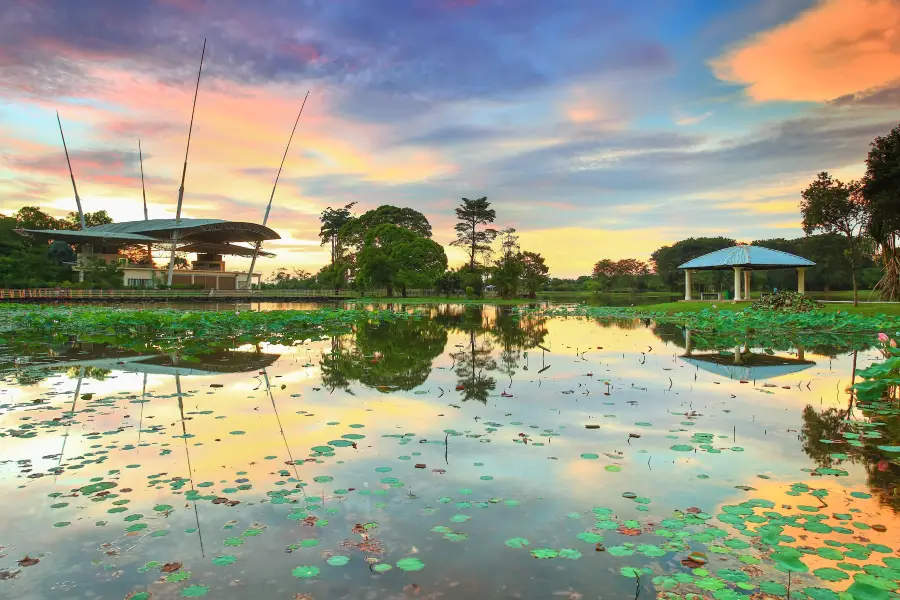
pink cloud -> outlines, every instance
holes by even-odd
[[[279,47],[282,53],[295,57],[306,63],[317,63],[325,60],[318,48],[311,44],[301,44],[290,42],[286,42]]]

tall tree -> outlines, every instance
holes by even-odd
[[[495,222],[496,215],[495,209],[491,209],[486,196],[473,200],[464,197],[460,206],[455,209],[458,222],[455,226],[457,237],[450,245],[466,248],[469,258],[469,269],[473,272],[476,268],[476,258],[479,252],[489,251],[491,244],[500,232],[492,228],[479,229],[479,227]]]
[[[499,257],[493,269],[492,279],[502,298],[508,299],[517,295],[519,282],[523,272],[523,266],[518,238],[514,228],[509,227],[500,231],[501,247]]]
[[[884,137],[878,137],[871,143],[866,162],[867,168],[864,178],[861,192],[871,211],[868,233],[880,247],[885,273],[878,285],[885,299],[894,300],[900,299],[900,259],[898,255],[897,240],[900,235],[900,124]]]
[[[523,251],[521,255],[522,267],[522,280],[525,288],[531,298],[535,298],[538,290],[548,279],[549,268],[545,263],[545,259],[541,254],[528,251]]]
[[[842,181],[833,179],[827,172],[822,172],[802,193],[801,208],[803,229],[807,236],[817,231],[840,234],[846,237],[848,244],[847,258],[850,265],[854,296],[854,306],[858,306],[858,289],[857,272],[861,242],[870,216],[868,205],[863,201],[860,182],[852,181],[846,184]]]
[[[322,224],[320,230],[321,245],[328,243],[330,244],[331,265],[333,268],[341,254],[339,233],[342,227],[353,218],[351,211],[356,202],[352,202],[339,209],[327,208],[321,213],[320,220]]]

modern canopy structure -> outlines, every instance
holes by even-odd
[[[798,275],[798,293],[805,293],[805,268],[816,265],[812,261],[789,253],[751,245],[739,245],[732,247],[718,250],[693,259],[677,267],[685,271],[685,300],[692,301],[692,274],[699,271],[734,270],[734,300],[750,300],[750,275],[752,271],[758,271],[796,268]],[[742,272],[745,292],[741,293]]]
[[[98,225],[79,230],[51,230],[21,229],[18,233],[43,239],[64,241],[79,247],[75,269],[81,278],[93,261],[116,262],[121,265],[125,284],[132,287],[151,287],[158,283],[165,283],[166,269],[143,263],[132,263],[119,251],[128,247],[162,246],[167,249],[171,248],[173,236],[178,240],[176,251],[197,254],[197,259],[191,263],[190,269],[175,271],[172,283],[178,285],[201,285],[206,289],[236,290],[246,287],[248,273],[243,271],[226,271],[224,255],[251,257],[256,249],[238,244],[280,239],[279,234],[264,225],[215,219],[195,219],[183,218],[179,220],[171,219],[155,219]],[[251,277],[259,283],[259,273],[250,273]],[[267,252],[259,252],[264,256],[275,256]]]
[[[200,285],[205,289],[227,290],[248,289],[260,284],[261,275],[253,272],[258,256],[275,256],[260,249],[263,241],[281,239],[276,232],[265,226],[271,210],[276,186],[305,102],[305,97],[283,156],[262,225],[244,222],[235,222],[218,219],[185,219],[181,217],[190,143],[206,45],[204,40],[193,101],[184,162],[178,195],[175,219],[149,219],[144,184],[142,150],[138,140],[144,214],[144,220],[87,227],[58,112],[57,118],[81,225],[81,230],[17,230],[20,234],[44,239],[64,241],[79,247],[74,270],[78,272],[80,281],[84,281],[84,272],[97,260],[117,263],[123,267],[125,285],[132,287],[150,287],[160,283],[168,285]],[[225,271],[224,255],[250,257],[251,263],[249,271]],[[165,245],[170,254],[167,269],[156,269],[152,260],[153,245]],[[124,247],[147,247],[147,260],[132,264],[120,252]],[[191,270],[175,273],[176,255],[178,251],[197,254],[197,260],[191,263]],[[239,246],[240,242],[251,243],[254,247]]]

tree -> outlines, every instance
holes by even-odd
[[[69,228],[63,227],[61,222],[47,214],[37,207],[26,206],[21,208],[13,214],[17,227],[25,229],[47,230]]]
[[[316,276],[302,269],[294,268],[290,273],[286,268],[282,267],[276,270],[264,283],[264,287],[279,289],[310,289],[316,285]]]
[[[457,237],[450,245],[466,248],[469,255],[469,270],[476,271],[476,257],[479,252],[485,252],[490,250],[490,245],[498,235],[498,231],[491,228],[479,229],[479,227],[494,222],[496,215],[495,210],[491,209],[486,196],[475,200],[463,198],[461,206],[455,209],[458,222],[455,226]]]
[[[323,289],[343,289],[347,284],[346,278],[347,266],[340,260],[333,264],[326,265],[319,270],[315,277],[317,285]]]
[[[421,213],[411,208],[388,205],[383,205],[375,209],[368,211],[362,215],[351,219],[341,227],[340,236],[345,247],[355,246],[361,247],[365,240],[365,234],[379,225],[390,224],[412,231],[420,236],[428,238],[432,238],[432,228],[427,218]]]
[[[338,241],[350,273],[351,278],[355,276],[356,270],[357,256],[365,242],[366,234],[377,227],[384,224],[391,224],[411,231],[425,238],[432,238],[432,229],[428,220],[422,213],[410,208],[382,205],[376,209],[368,211],[359,217],[352,218],[341,227],[338,234]]]
[[[450,295],[462,291],[464,287],[462,283],[462,274],[460,270],[447,270],[436,280],[434,284],[437,290],[442,294]]]
[[[85,213],[85,221],[86,227],[91,227],[100,225],[113,223],[112,219],[108,214],[106,210],[102,210],[91,213]],[[80,218],[77,212],[69,212],[63,219],[59,220],[59,229],[81,230]]]
[[[862,198],[860,182],[852,181],[847,184],[833,178],[826,172],[822,172],[802,193],[801,208],[803,229],[807,236],[816,231],[841,234],[847,238],[848,246],[847,260],[849,261],[854,293],[854,306],[858,306],[858,289],[857,274],[859,246],[869,219],[869,210]]]
[[[699,238],[689,238],[658,249],[651,254],[651,261],[655,271],[670,290],[679,290],[683,284],[683,274],[677,267],[692,259],[717,250],[730,247],[737,243],[734,239],[722,237],[701,237]],[[727,282],[728,274],[721,271],[707,274],[699,273],[705,278],[697,277],[698,283],[708,283],[720,289]]]
[[[394,286],[400,287],[404,298],[409,287],[429,287],[443,274],[447,266],[447,258],[442,246],[432,240],[419,235],[412,231],[390,224],[382,224],[367,233],[364,245],[357,258],[358,278],[363,285],[385,286],[388,296],[392,296]]]
[[[610,279],[618,274],[618,267],[616,262],[606,258],[595,263],[592,273],[595,278],[605,277]]]
[[[538,253],[526,251],[521,253],[522,269],[522,280],[525,288],[531,298],[535,298],[537,292],[548,279],[549,269],[545,263],[545,259]]]
[[[510,227],[500,231],[501,241],[500,256],[493,269],[492,280],[503,299],[513,298],[517,293],[520,279],[524,270],[518,239],[515,233],[515,229]]]
[[[805,257],[816,263],[816,267],[806,273],[806,289],[829,291],[843,289],[852,289],[852,277],[848,260],[849,246],[846,236],[835,233],[828,234],[816,234],[794,239],[777,238],[773,239],[754,240],[751,244]],[[794,269],[764,271],[754,275],[751,284],[756,289],[790,289],[796,287],[797,277]],[[858,268],[865,269],[874,265],[871,254],[866,251],[865,237],[862,241],[857,263]]]
[[[123,285],[123,272],[119,264],[114,261],[108,262],[101,259],[93,258],[86,266],[84,273],[84,281],[90,284],[95,288],[110,289],[120,289]]]
[[[900,234],[900,124],[884,137],[878,137],[871,143],[866,162],[867,169],[863,179],[861,193],[870,210],[870,218],[867,230],[870,235],[880,247],[885,272],[884,276],[877,286],[886,299],[893,300],[900,298],[900,259],[897,252],[897,239]]]
[[[336,262],[341,256],[341,250],[339,234],[341,228],[353,218],[351,211],[356,202],[352,202],[339,209],[326,208],[320,215],[321,226],[319,235],[321,239],[321,245],[330,244],[331,265],[334,266]]]

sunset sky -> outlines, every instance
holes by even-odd
[[[270,223],[284,239],[265,245],[279,257],[260,262],[264,274],[281,265],[316,271],[328,258],[317,237],[321,210],[357,201],[357,213],[385,204],[414,207],[431,219],[436,240],[446,245],[453,237],[454,208],[463,197],[487,196],[497,210],[497,225],[517,228],[524,248],[544,254],[554,276],[579,276],[600,258],[648,257],[655,247],[694,235],[726,235],[740,239],[799,236],[799,193],[822,169],[847,179],[861,175],[869,141],[900,123],[900,1],[892,0],[48,0],[5,0],[0,6],[0,212],[8,214],[28,204],[58,215],[76,209],[55,118],[59,110],[85,211],[107,210],[116,221],[142,219],[138,138],[142,140],[150,218],[173,218],[203,37],[208,39],[187,172],[184,215],[261,222],[284,146],[305,93],[311,92],[282,174]],[[448,248],[451,264],[461,263],[462,254]]]

